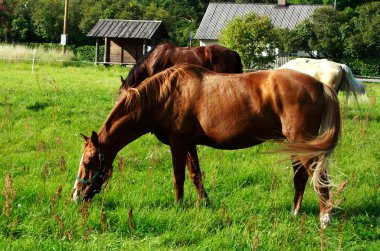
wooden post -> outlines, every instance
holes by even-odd
[[[98,65],[99,55],[99,39],[97,36],[96,41],[95,56],[95,65]]]
[[[109,59],[110,46],[110,42],[108,38],[106,36],[105,38],[105,42],[104,57],[104,65],[108,65]]]
[[[120,45],[120,60],[121,66],[124,62],[124,59],[123,61],[124,57],[124,52],[123,45],[123,41],[119,41]]]
[[[147,41],[145,38],[143,41],[143,53],[141,54],[145,55],[147,51],[146,52],[147,48]]]
[[[63,34],[64,35],[68,34],[67,33],[67,24],[68,8],[68,0],[65,0],[64,18]],[[63,46],[62,50],[63,54],[66,54],[66,42]]]

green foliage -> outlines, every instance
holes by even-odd
[[[171,0],[161,1],[157,0],[153,1],[137,0],[126,1],[122,0],[111,1],[109,0],[78,0],[69,2],[68,32],[69,43],[77,46],[92,43],[91,39],[86,38],[86,35],[99,19],[116,19],[139,20],[143,19],[154,20],[162,20],[170,36],[172,41],[180,45],[187,45],[190,31],[194,33],[199,24],[205,10],[207,6],[206,1],[186,0],[177,1]],[[60,36],[63,30],[64,1],[60,0],[36,0],[32,1],[16,0],[4,2],[8,12],[0,13],[0,42],[59,42]]]
[[[362,60],[369,59],[376,59],[380,60],[380,2],[374,2],[360,6],[355,10],[354,15],[349,24],[349,30],[350,32],[347,39],[345,41],[345,55],[351,58],[357,58]]]
[[[336,60],[342,58],[344,47],[342,47],[343,41],[344,41],[341,29],[342,25],[347,21],[347,17],[343,13],[336,10],[331,7],[325,7],[315,10],[310,19],[306,19],[302,24],[298,25],[293,33],[295,34],[293,41],[294,41],[294,46],[300,48],[305,48],[304,50],[308,52],[312,50],[320,52],[326,57]]]
[[[237,17],[230,21],[221,32],[220,37],[220,43],[233,50],[237,51],[241,57],[244,65],[248,68],[259,69],[266,69],[270,63],[274,61],[275,57],[275,49],[277,44],[276,39],[276,32],[273,27],[269,18],[256,15],[254,12],[243,17]]]
[[[113,176],[107,187],[98,194],[90,206],[70,202],[70,194],[82,152],[83,140],[78,133],[88,134],[93,130],[99,129],[114,105],[120,83],[119,76],[126,76],[128,69],[124,67],[63,67],[37,64],[32,75],[30,63],[0,62],[0,156],[0,206],[4,208],[6,201],[4,194],[15,192],[14,200],[8,199],[10,205],[0,217],[0,250],[242,250],[379,250],[380,246],[380,175],[379,170],[380,146],[377,138],[380,127],[380,88],[378,84],[367,85],[369,104],[360,106],[352,105],[344,108],[344,96],[340,97],[342,101],[343,125],[342,138],[331,160],[331,176],[337,184],[346,179],[349,184],[338,199],[345,199],[340,209],[335,209],[332,225],[322,232],[318,227],[318,202],[316,194],[308,184],[305,191],[302,216],[292,219],[289,214],[293,195],[293,171],[287,156],[272,153],[275,145],[270,143],[235,151],[225,151],[199,146],[198,151],[206,188],[212,201],[210,205],[197,205],[195,189],[188,178],[185,183],[185,198],[183,204],[174,205],[173,181],[169,148],[161,143],[152,135],[145,135],[124,148],[115,160]],[[5,189],[7,172],[12,179],[12,189]]]
[[[77,59],[81,61],[87,61],[94,62],[95,60],[95,50],[96,50],[95,46],[90,46],[90,45],[88,46],[82,46],[75,48],[75,54]],[[99,46],[99,56],[98,54],[99,61],[101,61],[103,60],[104,50],[105,46]]]
[[[378,59],[368,60],[352,59],[353,60],[345,61],[345,63],[351,66],[352,71],[361,76],[372,76],[376,77],[380,76],[380,60]]]
[[[308,52],[312,58],[316,56],[311,52],[316,51],[322,56],[338,62],[344,62],[353,68],[355,74],[370,76],[379,76],[380,54],[380,46],[378,42],[380,39],[380,2],[373,2],[359,6],[355,10],[347,9],[344,11],[339,11],[329,7],[317,9],[310,18],[305,20],[293,30],[289,32],[289,51],[295,51],[302,50]]]

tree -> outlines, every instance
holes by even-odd
[[[368,58],[380,58],[380,2],[373,2],[358,7],[355,11],[355,15],[351,20],[349,24],[351,32],[349,36],[345,41],[345,51],[346,55],[363,59]]]
[[[60,34],[62,33],[63,27],[63,17],[64,1],[56,0],[34,0],[34,9],[31,15],[35,34],[41,39],[40,42],[59,42],[60,38]]]
[[[379,76],[380,74],[380,2],[373,2],[359,6],[354,12],[354,16],[347,25],[347,37],[344,43],[344,60],[353,67],[353,70],[362,75],[368,75]]]
[[[294,48],[299,50],[301,49],[307,51],[312,57],[311,51],[317,51],[324,56],[334,60],[338,60],[342,58],[344,49],[342,45],[344,41],[343,33],[344,25],[347,21],[347,16],[342,12],[340,12],[331,7],[324,7],[316,10],[309,19],[304,20],[301,24],[297,26],[293,32],[292,41]]]
[[[230,21],[221,32],[220,39],[220,43],[236,51],[240,54],[244,65],[249,68],[260,69],[268,68],[268,65],[274,61],[275,57],[275,49],[277,44],[276,33],[269,18],[267,17],[260,16],[254,13],[251,13],[243,17],[237,17]]]

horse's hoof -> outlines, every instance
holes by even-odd
[[[327,213],[323,214],[320,218],[320,227],[323,229],[325,229],[327,226],[331,221],[331,214]]]

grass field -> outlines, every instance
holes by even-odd
[[[211,200],[211,205],[197,205],[195,189],[188,178],[185,184],[185,203],[175,205],[169,148],[161,143],[152,135],[146,135],[127,146],[119,153],[114,164],[114,175],[108,186],[96,197],[91,205],[70,202],[70,194],[80,159],[83,140],[78,133],[90,134],[92,130],[98,130],[114,105],[119,85],[119,75],[126,76],[129,69],[119,67],[109,68],[91,66],[85,67],[71,67],[36,65],[32,75],[30,63],[0,63],[0,180],[2,213],[0,217],[0,250],[231,250],[380,250],[380,84],[367,84],[369,105],[342,107],[343,129],[341,141],[334,154],[331,163],[332,177],[337,184],[347,180],[347,188],[334,199],[345,201],[335,210],[332,224],[323,232],[319,227],[319,207],[317,197],[309,185],[304,197],[302,216],[295,218],[289,216],[293,194],[292,170],[288,156],[266,153],[275,147],[273,143],[268,143],[244,150],[232,151],[222,151],[200,146],[198,150],[202,169],[205,174],[205,185]]]

